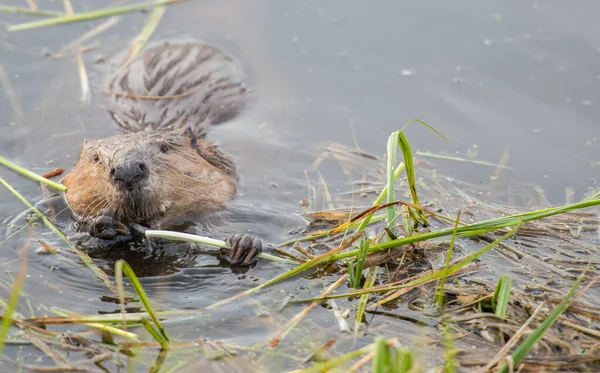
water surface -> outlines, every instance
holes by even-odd
[[[189,1],[169,7],[152,40],[193,37],[217,44],[238,57],[246,68],[256,96],[247,114],[212,131],[211,137],[236,159],[241,175],[240,195],[225,210],[203,221],[190,231],[222,238],[231,233],[249,232],[274,245],[287,239],[290,231],[303,226],[301,200],[309,196],[305,172],[329,142],[352,146],[383,156],[388,135],[413,117],[425,120],[448,137],[448,143],[423,127],[415,126],[406,132],[414,149],[498,163],[506,150],[512,170],[503,172],[495,187],[501,189],[516,181],[541,186],[550,204],[564,203],[565,188],[574,188],[577,200],[596,185],[599,158],[597,132],[600,90],[600,35],[597,30],[598,2],[434,1],[381,1],[376,4],[357,1],[208,1]],[[107,137],[117,132],[100,101],[106,72],[110,67],[106,61],[127,47],[146,21],[147,13],[122,15],[117,24],[85,44],[95,47],[84,55],[92,92],[91,103],[82,103],[76,62],[72,54],[56,55],[61,48],[103,20],[11,33],[0,31],[0,62],[16,95],[17,106],[0,93],[0,155],[41,174],[60,166],[68,171],[75,162],[83,139]],[[189,253],[186,246],[168,245],[151,254],[137,247],[123,250],[122,256],[133,264],[150,296],[166,308],[198,309],[254,286],[288,269],[286,265],[264,262],[244,274],[222,266],[214,255]],[[85,314],[112,312],[119,306],[103,300],[109,290],[84,267],[76,267],[52,257],[35,255],[39,239],[58,246],[62,243],[39,225],[7,239],[0,247],[3,284],[10,285],[18,267],[17,252],[30,234],[28,276],[24,290],[34,307],[22,311],[25,316],[47,315],[50,306]],[[276,313],[278,297],[290,291],[302,296],[321,292],[326,279],[297,280],[255,297],[232,304],[217,316],[193,326],[171,325],[172,337],[191,340],[200,336],[246,344],[269,340],[275,326],[254,316],[260,307]],[[372,320],[373,333],[385,332],[389,324],[406,345],[435,330],[435,322],[401,305],[394,312],[405,317],[423,319],[428,326],[416,327],[414,322],[377,316]],[[445,174],[470,183],[474,193],[487,190],[495,169],[471,164],[427,159]],[[2,239],[24,224],[23,206],[6,191],[1,191],[0,215]],[[319,169],[333,192],[349,191],[349,179],[335,162],[327,162]],[[30,200],[40,204],[42,197],[38,186],[0,167],[0,175]],[[335,320],[326,308],[316,308],[306,325],[322,324],[319,344],[336,333]],[[80,1],[74,4],[77,12],[108,6],[109,2]],[[0,23],[19,23],[35,18],[21,15],[0,14]],[[110,274],[114,260],[122,255],[118,252],[97,261]],[[295,316],[301,306],[287,307],[281,316]],[[40,7],[57,9],[59,2],[40,2]],[[309,174],[313,185],[320,185],[317,174]],[[13,357],[17,350],[11,346],[6,353]],[[52,364],[46,357],[39,364]],[[8,3],[22,6],[17,0]]]

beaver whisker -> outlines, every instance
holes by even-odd
[[[101,207],[103,203],[108,202],[104,197],[103,195],[99,194],[98,194],[91,202],[86,210],[85,209],[81,215],[82,219],[87,219],[93,211],[95,211],[100,205]]]

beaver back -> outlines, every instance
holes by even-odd
[[[188,127],[198,136],[203,137],[208,126],[223,123],[235,117],[245,108],[247,100],[247,90],[244,84],[245,74],[240,63],[230,55],[218,48],[211,45],[194,42],[164,42],[150,47],[128,63],[120,67],[109,79],[108,86],[107,108],[110,115],[125,132],[133,132],[144,130],[164,130]]]

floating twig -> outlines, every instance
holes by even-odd
[[[185,1],[183,0],[160,0],[154,1],[133,4],[119,7],[109,8],[94,11],[78,13],[73,15],[66,15],[48,19],[30,22],[8,26],[7,29],[10,32],[26,30],[43,27],[51,26],[68,23],[79,22],[121,14],[156,6],[160,6]]]
[[[18,7],[12,6],[0,5],[0,11],[4,12],[15,13],[40,16],[49,17],[58,17],[66,15],[61,12],[43,10]]]
[[[67,187],[59,183],[55,182],[35,173],[15,164],[0,156],[0,164],[10,169],[23,175],[39,182],[47,185],[61,192],[65,192],[67,189]]]

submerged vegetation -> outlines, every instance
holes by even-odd
[[[405,131],[411,122],[433,128],[419,120],[414,120],[388,137],[385,160],[342,145],[328,147],[307,173],[318,172],[317,185],[309,183],[304,212],[308,225],[262,258],[280,264],[281,274],[230,297],[216,300],[202,309],[173,309],[147,294],[132,267],[126,260],[117,260],[112,277],[55,226],[52,213],[36,207],[2,178],[0,184],[31,211],[27,224],[0,241],[0,249],[9,241],[21,246],[17,276],[11,281],[0,281],[2,316],[0,335],[1,364],[17,371],[126,371],[173,372],[212,371],[235,372],[483,372],[600,371],[600,309],[596,267],[600,264],[598,237],[600,195],[593,193],[583,200],[555,207],[535,203],[540,194],[499,192],[493,203],[488,196],[473,195],[472,186],[445,177],[425,163],[416,162]],[[105,297],[119,306],[114,312],[87,315],[49,305],[36,305],[22,284],[41,280],[27,277],[28,252],[41,246],[44,253],[57,256],[69,266],[83,267],[105,285]],[[125,58],[135,55],[154,30],[165,10],[163,6],[176,1],[157,1],[74,15],[69,4],[63,13],[0,6],[4,10],[51,17],[44,20],[7,27],[12,31],[108,16],[151,6],[156,6]],[[210,328],[211,320],[242,301],[252,305],[251,318],[263,320],[268,336],[251,345],[203,338],[201,328]],[[362,179],[348,182],[349,191],[334,193],[317,169],[322,162],[333,160],[345,170],[360,170]],[[224,241],[175,232],[150,231],[139,228],[148,237],[225,247]],[[0,164],[62,193],[65,186],[23,169],[0,156]],[[194,338],[169,332],[178,323],[200,331]],[[322,306],[335,318],[334,329],[325,321],[310,317]],[[48,230],[61,239],[52,247],[38,232]],[[294,286],[319,283],[321,293],[311,294]],[[95,34],[93,29],[67,49],[81,54],[79,43]],[[42,354],[20,356],[19,346],[32,346]],[[484,162],[472,162],[481,166],[508,167]],[[86,81],[85,68],[81,62],[79,76]],[[82,95],[86,96],[87,84],[82,83]],[[465,161],[457,157],[445,158],[452,161]]]

